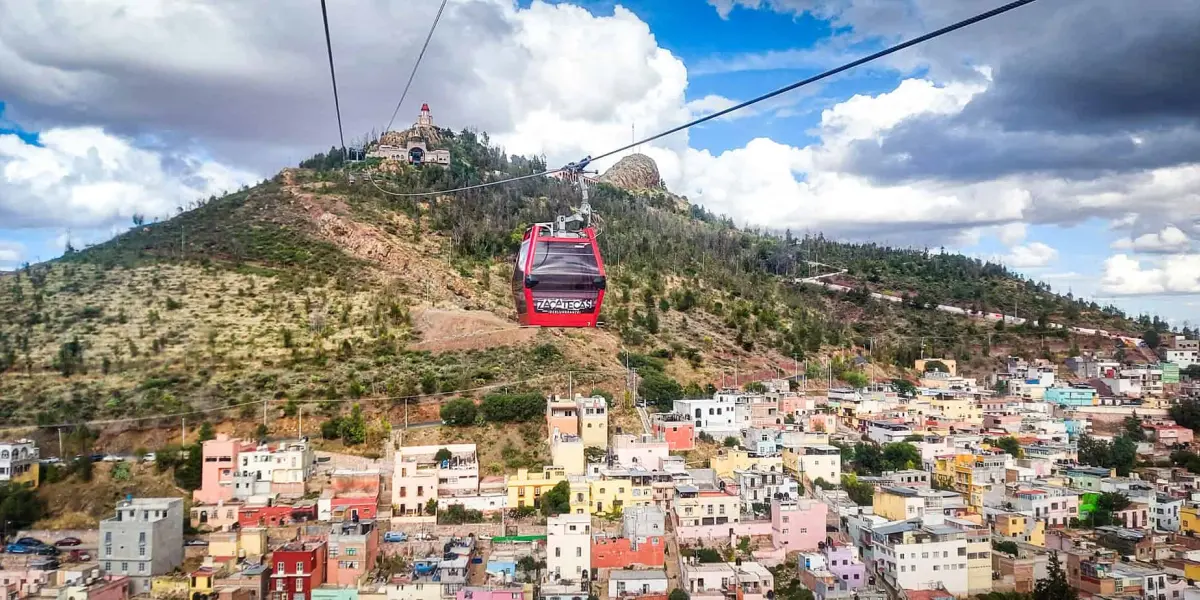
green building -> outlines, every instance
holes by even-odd
[[[1164,362],[1157,365],[1162,371],[1162,383],[1167,384],[1176,383],[1180,383],[1180,367],[1175,363]]]

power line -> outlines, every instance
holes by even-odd
[[[735,105],[619,148],[593,157],[592,160],[599,160],[703,123],[832,76],[952,32],[1032,3],[1037,0],[1016,0],[1016,1],[898,44],[806,79],[794,83]]]
[[[332,83],[338,127],[340,146],[344,151],[345,147],[342,122],[340,112],[340,105],[336,80],[336,72],[334,66],[334,61],[332,51],[330,34],[326,6],[326,0],[320,1],[326,43]]]
[[[370,169],[364,169],[364,172],[371,183],[376,189],[385,194],[397,197],[421,197],[438,195],[442,195],[488,187],[501,184],[514,182],[535,177],[545,176],[562,171],[564,169],[559,169],[549,170],[510,178],[496,181],[465,186],[442,191],[426,192],[401,193],[389,191],[380,187],[370,175]]]
[[[417,71],[445,8],[448,0],[442,0],[441,4],[438,10],[419,54],[400,98],[384,132],[390,131],[398,112],[408,93]]]
[[[794,83],[670,129],[610,151],[590,157],[584,161],[599,160],[720,117],[799,88],[936,38],[1032,3],[1037,0],[1018,0],[909,40],[803,80]],[[397,196],[428,196],[446,194],[496,185],[527,178],[532,176],[522,176],[478,185],[441,191],[404,194],[385,192]],[[565,167],[538,174],[543,175],[565,170]]]

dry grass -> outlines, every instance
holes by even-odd
[[[93,467],[93,480],[86,483],[74,476],[64,481],[43,484],[39,489],[39,496],[46,501],[48,514],[52,516],[35,524],[35,528],[55,529],[96,528],[100,519],[111,517],[117,503],[125,498],[127,494],[144,497],[184,497],[186,493],[175,485],[170,472],[158,473],[152,465],[130,464],[130,478],[124,481],[114,480],[111,476],[114,463],[95,463]]]

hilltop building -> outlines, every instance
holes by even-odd
[[[367,158],[378,158],[402,161],[415,166],[429,164],[442,167],[448,167],[452,159],[448,149],[429,149],[427,144],[437,141],[428,139],[435,130],[429,105],[425,102],[421,108],[417,121],[413,127],[399,136],[404,141],[401,143],[386,134],[376,148],[367,154]]]

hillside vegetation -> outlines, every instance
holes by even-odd
[[[381,193],[363,173],[367,168],[385,190],[425,191],[537,172],[545,167],[542,160],[508,156],[475,132],[440,130],[441,143],[453,152],[450,169],[369,162],[342,166],[339,155],[320,155],[259,185],[193,205],[167,221],[136,225],[110,241],[0,277],[0,421],[10,425],[47,425],[88,420],[157,417],[199,409],[219,409],[208,418],[257,419],[265,406],[275,417],[293,414],[298,403],[329,417],[357,404],[392,417],[408,398],[478,397],[490,390],[565,393],[571,381],[621,396],[626,384],[622,355],[635,358],[646,390],[665,400],[738,377],[743,381],[801,368],[805,359],[814,378],[828,360],[837,378],[850,379],[897,377],[919,355],[951,355],[984,370],[993,351],[1048,355],[1100,341],[1067,339],[1064,332],[995,327],[906,304],[894,305],[790,283],[790,278],[815,274],[810,259],[846,268],[854,284],[926,299],[997,309],[1015,301],[1029,316],[1136,331],[1119,312],[1055,295],[1042,285],[1019,279],[1004,268],[956,255],[749,232],[661,190],[633,193],[602,183],[592,193],[593,208],[603,217],[600,240],[610,277],[602,330],[534,330],[517,327],[509,289],[512,257],[527,223],[548,220],[578,202],[576,190],[554,179],[538,177],[450,196],[399,198]]]

